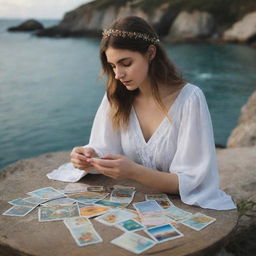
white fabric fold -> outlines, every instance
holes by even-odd
[[[73,167],[72,163],[65,163],[58,168],[54,170],[46,175],[49,179],[61,181],[66,182],[76,182],[78,181],[87,174],[87,172]]]

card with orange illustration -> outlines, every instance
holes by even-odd
[[[89,218],[92,217],[96,216],[101,215],[111,210],[110,209],[110,208],[102,206],[96,205],[90,205],[88,206],[84,205],[80,205],[79,207],[80,215],[81,216]]]

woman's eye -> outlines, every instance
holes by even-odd
[[[131,62],[126,62],[128,63],[123,63],[123,66],[128,67],[131,65]]]

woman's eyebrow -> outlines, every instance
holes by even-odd
[[[118,60],[117,63],[117,64],[122,62],[123,61],[131,59],[131,57],[125,57],[123,58]],[[108,61],[109,64],[114,65],[113,63],[109,62]]]

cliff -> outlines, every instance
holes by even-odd
[[[44,29],[37,33],[38,36],[52,36],[56,37],[79,36],[99,36],[102,29],[108,27],[111,22],[116,18],[130,15],[134,15],[142,17],[153,25],[161,38],[167,41],[201,40],[204,39],[230,41],[255,42],[256,38],[256,21],[255,17],[256,9],[256,2],[253,0],[228,0],[224,1],[218,0],[213,1],[193,0],[189,1],[183,0],[95,0],[66,13],[60,23],[56,26]],[[240,31],[244,29],[248,32],[240,39]],[[240,21],[239,30],[235,24]],[[244,18],[249,14],[253,14],[245,19]]]

